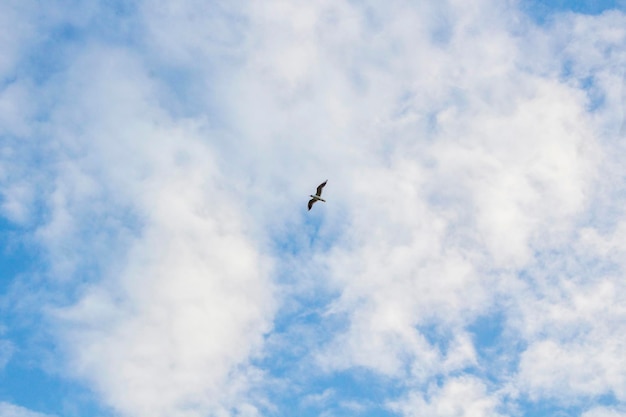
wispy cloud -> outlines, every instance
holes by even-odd
[[[35,412],[22,407],[11,404],[4,402],[0,402],[0,416],[5,417],[52,417],[52,416]]]

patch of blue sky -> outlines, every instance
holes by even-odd
[[[21,227],[9,222],[4,218],[0,216],[0,294],[4,294],[17,275],[25,273],[33,268],[34,261],[37,255],[37,249],[24,235]]]
[[[160,106],[164,109],[174,118],[195,118],[207,121],[212,129],[223,129],[227,127],[224,111],[212,98],[216,95],[214,86],[204,80],[212,77],[210,66],[205,71],[202,77],[198,77],[197,70],[174,65],[162,65],[158,63],[152,63],[150,57],[145,57],[148,66],[151,66],[149,75],[157,80],[162,87],[159,99]],[[216,131],[216,135],[223,135],[223,132]],[[202,90],[205,94],[196,94]]]
[[[287,254],[296,256],[300,254],[308,253],[313,245],[319,240],[319,236],[323,225],[322,221],[323,217],[319,214],[312,214],[305,217],[304,223],[300,227],[294,224],[293,229],[287,230],[279,235],[274,236],[274,245],[275,249],[278,254]],[[309,198],[303,198],[303,207],[306,202]],[[319,208],[314,205],[313,210]],[[316,205],[324,204],[319,202]]]
[[[86,36],[100,38],[107,41],[130,41],[134,39],[129,35],[137,33],[138,3],[121,0],[87,1],[73,0],[59,0],[48,5],[52,8],[65,11],[60,20],[63,24],[62,26],[69,24],[75,28],[80,28],[79,32],[73,32],[69,33],[71,41],[79,39],[71,35],[76,34],[80,39]],[[57,15],[51,11],[52,16]]]
[[[328,272],[324,264],[320,262],[319,253],[330,249],[332,237],[319,239],[315,236],[321,232],[323,213],[316,216],[308,216],[303,231],[301,227],[296,228],[297,233],[292,232],[275,242],[276,257],[282,261],[278,262],[274,280],[282,287],[283,301],[275,317],[273,330],[267,341],[267,354],[257,365],[269,371],[272,375],[293,374],[297,377],[297,370],[303,360],[310,360],[309,353],[317,347],[325,345],[339,332],[347,328],[347,318],[339,314],[328,314],[329,307],[339,295],[336,291],[328,285]],[[324,248],[313,250],[322,241]]]
[[[219,145],[212,139],[213,144],[233,152],[240,135],[237,131],[239,120],[230,120],[229,108],[223,105],[220,95],[223,88],[223,84],[229,77],[228,73],[231,68],[241,63],[242,58],[237,56],[238,45],[243,44],[242,29],[232,30],[233,34],[226,36],[227,40],[206,39],[207,43],[214,42],[227,44],[224,48],[217,47],[214,55],[205,56],[193,63],[172,59],[166,54],[144,47],[134,50],[138,53],[150,75],[161,87],[159,101],[160,106],[168,111],[168,114],[175,118],[196,118],[207,122],[213,131],[214,137],[221,137]]]
[[[491,348],[497,346],[502,340],[503,333],[505,326],[505,317],[503,311],[495,311],[486,315],[480,316],[466,328],[474,335],[476,346],[483,348]]]
[[[29,296],[15,291],[11,300],[3,297],[0,305],[0,314],[6,327],[2,337],[10,341],[13,347],[11,356],[5,367],[0,370],[0,401],[16,404],[38,412],[49,414],[75,416],[80,413],[63,413],[68,405],[80,408],[81,412],[99,409],[97,403],[81,384],[72,383],[57,373],[60,369],[53,369],[58,365],[56,349],[52,344],[41,314],[30,306]],[[104,415],[102,412],[90,415]],[[22,299],[19,295],[26,295]]]
[[[276,384],[280,388],[274,402],[277,409],[267,414],[280,416],[296,414],[305,417],[310,417],[323,415],[340,416],[397,416],[385,406],[390,398],[399,398],[404,392],[402,384],[365,369],[360,368],[330,373],[319,373],[314,367],[302,368],[297,369],[298,375],[290,375],[286,384]]]
[[[581,72],[574,67],[574,63],[572,59],[564,59],[561,69],[560,77],[563,82],[572,84],[578,88],[585,91],[587,98],[587,103],[586,108],[591,113],[605,109],[607,103],[603,88],[597,85],[598,81],[595,74],[587,71]]]
[[[316,224],[317,219],[313,219],[313,224],[307,225],[307,227],[311,227],[311,233],[309,239],[310,247],[314,249],[317,254],[325,253],[332,249],[345,232],[348,225],[347,218],[340,215],[340,217],[347,220],[343,222],[335,221],[333,225],[329,228],[327,224]]]
[[[79,2],[58,1],[47,4],[38,11],[37,18],[33,20],[37,25],[38,35],[24,52],[19,64],[16,68],[18,76],[27,76],[39,86],[67,68],[73,57],[83,46],[91,42],[123,45],[128,47],[135,43],[137,23],[134,19],[134,10],[122,2],[114,1],[99,3],[97,7]],[[57,10],[71,10],[71,12],[58,15]]]
[[[50,275],[50,254],[46,252],[34,237],[39,226],[45,221],[46,213],[46,208],[42,207],[40,213],[35,214],[31,224],[25,227],[15,225],[0,216],[0,299],[2,303],[1,309],[9,309],[5,315],[6,321],[20,316],[18,314],[36,314],[47,302],[61,302],[66,303],[75,298],[76,294],[80,289],[76,281],[66,282]],[[77,272],[82,274],[78,283],[96,279],[103,263],[93,259],[76,257],[82,261],[77,266]],[[89,244],[85,244],[82,249],[87,253]],[[7,306],[10,300],[14,305]],[[89,242],[87,237],[84,242]]]
[[[298,275],[298,279],[317,279],[320,283],[305,284],[306,290],[295,289],[286,299],[275,317],[273,331],[267,336],[264,355],[252,363],[266,372],[271,380],[280,381],[275,384],[268,384],[266,393],[277,408],[274,412],[268,412],[268,415],[290,415],[294,413],[304,417],[324,415],[325,412],[333,416],[393,416],[385,407],[385,399],[396,397],[402,392],[400,388],[401,383],[362,368],[352,368],[342,371],[327,371],[317,367],[315,356],[319,349],[332,343],[334,337],[348,328],[348,317],[340,314],[328,314],[328,307],[338,296],[321,283],[327,282],[323,276],[314,273],[305,277]],[[281,266],[287,269],[278,274],[290,274],[288,262]],[[304,263],[311,261],[304,259]]]
[[[349,223],[347,215],[341,206],[335,206],[332,220],[328,218],[326,203],[320,202],[315,203],[311,210],[307,211],[308,196],[303,193],[301,210],[304,218],[302,223],[292,224],[288,227],[273,234],[272,239],[274,252],[280,257],[284,254],[301,257],[303,262],[311,262],[309,255],[328,252],[344,234]]]
[[[25,75],[37,86],[41,86],[46,83],[57,74],[66,69],[68,63],[68,59],[73,50],[75,50],[73,43],[79,39],[78,29],[71,29],[66,24],[66,28],[59,30],[66,35],[59,34],[54,30],[50,33],[51,37],[47,37],[42,40],[31,48],[28,53],[24,56],[18,69],[19,73]],[[71,31],[73,40],[66,38]]]
[[[336,295],[323,286],[314,283],[304,284],[306,288],[302,289],[291,283],[283,284],[283,290],[288,292],[274,319],[272,332],[267,335],[265,354],[254,364],[276,376],[290,375],[299,380],[298,373],[302,363],[313,360],[311,354],[318,348],[331,342],[334,336],[347,328],[348,324],[345,316],[335,314],[331,315],[327,314],[329,305],[335,300]],[[313,275],[302,279],[318,279]]]
[[[106,417],[114,414],[104,407],[96,395],[88,389],[82,381],[75,380],[68,375],[72,371],[61,367],[60,354],[53,344],[47,321],[42,317],[41,312],[25,311],[15,306],[11,309],[0,309],[0,313],[4,318],[4,324],[8,330],[2,336],[12,344],[13,351],[5,367],[0,370],[0,401],[21,406],[33,411],[50,415],[69,417],[92,416]]]
[[[442,327],[433,323],[416,326],[416,330],[425,338],[430,345],[437,348],[442,355],[446,355],[452,341],[453,336],[451,329]]]
[[[519,363],[519,355],[523,346],[507,333],[505,316],[503,311],[497,310],[479,317],[466,327],[472,338],[477,357],[477,363],[468,365],[445,375],[441,374],[435,375],[428,383],[435,383],[440,386],[444,383],[445,378],[452,376],[471,375],[478,377],[490,384],[492,388],[500,386],[508,376],[514,373]],[[444,358],[448,355],[454,336],[452,329],[443,329],[436,325],[432,324],[416,327],[421,335],[425,337],[429,344],[437,349]]]
[[[342,413],[336,413],[339,415],[352,415],[356,414],[366,416],[390,416],[394,414],[385,409],[384,404],[391,398],[397,397],[403,393],[403,384],[399,383],[395,380],[382,376],[363,368],[354,369],[349,372],[339,372],[329,375],[325,378],[320,378],[317,382],[317,391],[314,386],[313,392],[319,391],[323,389],[332,389],[341,400],[336,402],[335,409],[346,410]],[[350,407],[345,407],[349,404],[360,404],[364,407],[359,413],[357,409],[350,409]]]
[[[309,348],[313,348],[330,341],[334,334],[339,330],[346,328],[347,323],[342,316],[325,314],[329,305],[335,298],[323,290],[314,290],[313,293],[299,294],[290,294],[289,300],[285,301],[275,318],[273,331],[270,337],[280,342],[272,348],[282,351],[271,351],[266,363],[271,365],[274,359],[280,361],[279,355],[284,353],[291,357],[301,359],[302,355],[306,356]]]
[[[37,359],[23,355],[18,352],[4,370],[0,371],[0,400],[27,408],[36,412],[65,417],[94,416],[104,417],[111,415],[110,410],[103,408],[92,392],[86,389],[83,384],[72,381],[42,368]]]
[[[48,289],[48,285],[41,281],[41,276],[45,273],[46,263],[45,254],[35,238],[34,234],[43,220],[47,209],[40,197],[36,197],[28,203],[27,214],[18,216],[23,217],[18,220],[4,216],[0,212],[0,311],[4,320],[11,320],[13,316],[12,312],[7,310],[10,306],[11,302],[22,307],[28,303],[23,298],[19,297],[24,289],[28,287],[35,287],[42,292]],[[29,174],[15,169],[8,181],[28,179]],[[37,157],[29,155],[22,158],[26,164],[36,165]],[[0,203],[4,203],[7,197],[0,194]],[[38,196],[41,189],[35,186]],[[14,166],[9,164],[9,168],[13,170]]]
[[[466,328],[472,336],[477,357],[477,365],[464,370],[468,374],[474,375],[489,383],[493,387],[500,387],[519,369],[520,355],[528,344],[516,336],[507,325],[507,318],[503,310],[494,310],[494,311],[479,317]]]
[[[539,24],[545,24],[551,22],[557,14],[567,12],[589,15],[597,15],[609,10],[626,10],[626,1],[622,0],[520,0],[520,8]]]
[[[580,88],[584,89],[587,93],[589,101],[587,109],[592,112],[596,110],[604,104],[605,98],[603,94],[601,89],[597,88],[595,81],[593,76],[586,76],[579,81]]]
[[[430,39],[435,45],[439,45],[443,46],[448,45],[453,38],[454,32],[453,27],[449,21],[448,21],[446,16],[442,13],[434,18],[436,19],[433,25],[434,26],[430,34]]]
[[[0,400],[22,406],[43,413],[68,416],[93,415],[105,416],[105,412],[99,408],[98,403],[80,384],[48,368],[52,356],[56,355],[52,337],[47,330],[50,324],[45,318],[44,310],[45,306],[70,304],[78,296],[84,283],[101,279],[108,260],[93,256],[89,248],[98,238],[103,246],[122,253],[119,236],[113,235],[106,225],[111,213],[100,213],[90,212],[88,216],[94,216],[79,233],[80,250],[84,256],[78,257],[74,279],[67,282],[49,275],[49,257],[32,237],[38,227],[45,223],[50,215],[50,207],[44,205],[41,199],[36,199],[31,207],[32,217],[26,225],[19,225],[0,216],[0,315],[3,319],[2,324],[6,329],[2,337],[14,346],[14,352],[5,368],[0,371]],[[110,207],[108,211],[115,211],[115,221],[122,221],[129,229],[138,231],[140,223],[128,210]],[[36,160],[43,155],[30,154],[25,157],[31,166],[39,165]]]

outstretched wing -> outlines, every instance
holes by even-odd
[[[327,180],[326,180],[317,187],[316,194],[317,196],[321,196],[322,190],[326,184],[327,182]]]
[[[317,200],[315,199],[311,199],[310,201],[309,199],[308,206],[308,210],[312,210],[311,209],[313,205]]]

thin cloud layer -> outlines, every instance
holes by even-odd
[[[242,3],[146,0],[128,8],[93,1],[44,25],[28,6],[2,6],[19,20],[31,23],[0,42],[3,51],[0,129],[3,134],[0,213],[38,253],[36,270],[24,274],[7,292],[6,310],[25,289],[40,286],[13,313],[37,316],[47,326],[31,330],[54,344],[56,378],[81,382],[94,392],[99,405],[121,416],[286,415],[295,408],[303,415],[358,415],[506,416],[529,415],[542,407],[588,417],[621,416],[626,389],[624,284],[626,236],[623,204],[623,69],[626,62],[626,16],[616,9],[596,16],[557,13],[549,23],[537,25],[511,1],[449,1],[430,4],[331,1]],[[57,60],[35,70],[28,65],[44,46],[37,36],[51,37]],[[307,194],[328,177],[327,202],[306,213]],[[20,355],[20,342],[3,335],[12,353],[0,356],[7,364]],[[35,52],[21,55],[15,43]]]
[[[33,412],[22,407],[20,407],[4,402],[0,402],[0,416],[3,417],[53,417],[48,415],[39,413]]]

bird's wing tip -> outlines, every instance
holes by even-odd
[[[326,180],[317,187],[316,191],[316,195],[319,196],[321,195],[322,190],[326,184],[328,180]]]

